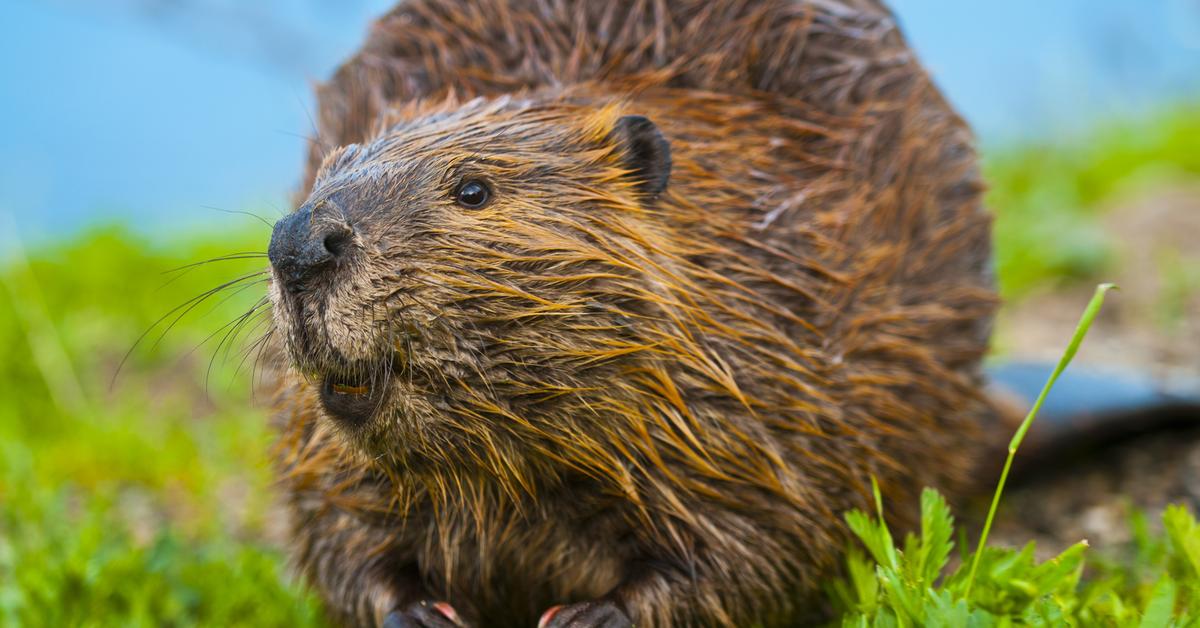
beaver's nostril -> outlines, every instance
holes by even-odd
[[[324,237],[323,243],[325,250],[335,257],[340,257],[349,246],[352,236],[352,232],[348,229],[340,229]]]
[[[322,270],[332,266],[332,262],[348,254],[353,241],[354,233],[350,225],[342,223],[318,222],[314,224],[310,207],[306,205],[279,220],[273,229],[271,241],[268,250],[268,257],[284,287],[293,292],[298,292]]]

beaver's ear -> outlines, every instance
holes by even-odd
[[[642,192],[650,199],[658,197],[666,188],[669,180],[671,168],[671,153],[669,144],[656,125],[646,117],[635,115],[626,115],[617,120],[609,137],[620,145],[620,156],[624,165],[631,170]]]

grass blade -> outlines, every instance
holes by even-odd
[[[964,598],[969,598],[970,592],[975,580],[980,561],[998,506],[1001,496],[1017,450],[1021,444],[1048,394],[1061,374],[1071,362],[1103,304],[1106,293],[1115,287],[1114,283],[1106,283],[1098,286],[1091,300],[1082,315],[1070,342],[1028,413],[1014,435],[1009,444],[1006,460],[992,500],[971,566],[964,592]]]

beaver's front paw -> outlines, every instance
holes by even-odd
[[[457,613],[450,605],[443,602],[432,602],[422,601],[413,604],[402,610],[394,611],[388,614],[383,623],[382,628],[462,628],[466,626]]]
[[[613,602],[602,600],[581,603],[563,606],[555,606],[545,612],[539,621],[538,628],[632,628],[633,624],[627,615]]]

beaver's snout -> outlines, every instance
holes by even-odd
[[[295,212],[279,220],[274,227],[268,251],[268,257],[283,287],[291,293],[299,292],[324,269],[329,267],[348,252],[353,235],[351,228],[343,222],[316,219],[312,207],[308,203]]]

